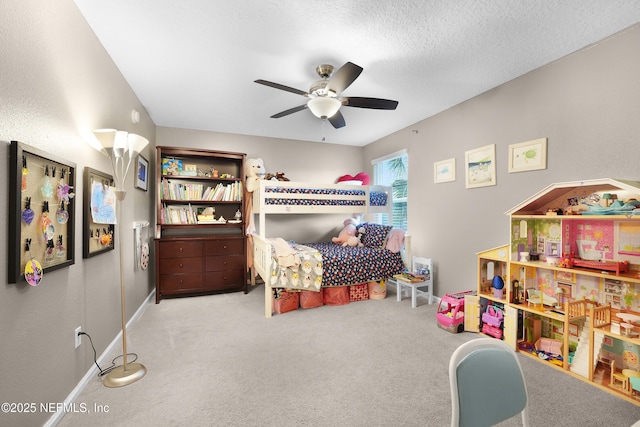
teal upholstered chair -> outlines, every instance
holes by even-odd
[[[465,426],[475,427],[492,426],[500,422],[521,414],[523,426],[528,426],[528,396],[522,370],[516,353],[503,341],[491,338],[478,338],[462,344],[452,355],[449,365],[449,374],[452,402],[452,427]]]

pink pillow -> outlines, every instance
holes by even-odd
[[[363,185],[369,185],[370,183],[370,178],[368,174],[364,172],[360,172],[354,176],[348,175],[344,175],[338,178],[337,182],[350,181],[361,181]]]

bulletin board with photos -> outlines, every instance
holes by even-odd
[[[23,280],[33,286],[39,285],[45,273],[74,264],[75,194],[76,164],[17,141],[12,141],[10,146],[9,219],[8,254],[8,283],[17,283]]]

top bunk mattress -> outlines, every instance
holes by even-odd
[[[391,188],[383,186],[370,186],[335,184],[320,185],[316,184],[297,182],[262,181],[258,189],[254,191],[253,209],[254,213],[266,212],[271,213],[305,213],[314,212],[319,210],[329,212],[333,210],[343,208],[351,212],[367,213],[377,210],[381,212],[389,210],[391,202]]]

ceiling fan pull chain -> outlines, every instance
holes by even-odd
[[[321,141],[324,142],[326,141],[325,135],[326,129],[326,125],[327,119],[325,118],[324,117],[321,121],[321,129],[322,137]]]

